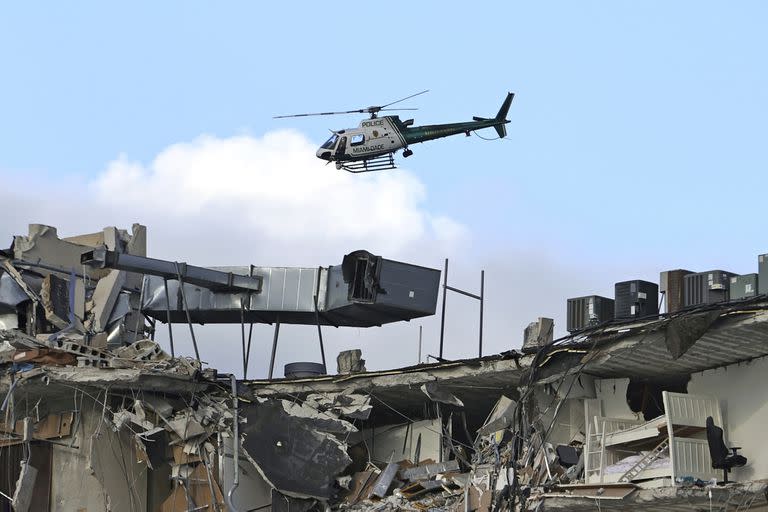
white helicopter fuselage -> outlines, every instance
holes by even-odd
[[[406,146],[405,140],[395,120],[396,116],[387,116],[360,121],[359,128],[335,131],[331,137],[318,150],[316,154],[318,158],[330,161],[360,160],[392,153]]]

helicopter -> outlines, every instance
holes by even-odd
[[[464,133],[467,137],[474,131],[486,128],[494,128],[501,139],[506,136],[505,124],[510,122],[506,117],[514,96],[510,91],[507,95],[496,116],[492,118],[474,117],[472,122],[413,126],[414,119],[401,120],[398,115],[385,115],[379,118],[378,113],[385,111],[418,110],[414,108],[387,108],[403,101],[428,92],[425,90],[384,105],[345,111],[298,114],[275,116],[274,119],[283,118],[362,113],[370,114],[370,118],[361,121],[357,128],[338,130],[331,130],[333,135],[316,151],[316,156],[328,163],[335,162],[336,168],[356,173],[395,169],[394,154],[402,148],[402,155],[405,159],[413,154],[410,145],[440,138]]]

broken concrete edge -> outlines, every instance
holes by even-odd
[[[341,384],[346,384],[350,387],[358,389],[371,389],[379,387],[385,388],[394,385],[406,384],[417,387],[435,381],[444,382],[469,375],[494,374],[503,371],[510,371],[515,374],[509,383],[513,386],[523,378],[532,356],[496,355],[478,358],[418,365],[389,370],[376,371],[340,376],[323,376],[300,379],[246,380],[242,382],[245,388],[251,390],[256,395],[267,397],[288,393],[333,392],[338,390]]]
[[[768,490],[768,480],[754,480],[749,482],[739,483],[731,483],[722,486],[688,487],[673,486],[648,489],[642,489],[630,484],[622,484],[632,490],[625,497],[618,499],[607,499],[596,496],[587,496],[569,495],[565,489],[554,489],[549,493],[535,493],[531,495],[531,507],[542,512],[559,510],[568,511],[591,511],[596,509],[595,500],[610,501],[613,507],[626,510],[631,510],[654,507],[653,510],[661,510],[666,506],[676,509],[686,506],[692,506],[696,510],[709,505],[711,495],[712,503],[717,505],[718,509],[725,503],[739,498],[755,496],[764,496]],[[603,507],[609,507],[606,502]]]

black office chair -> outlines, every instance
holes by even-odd
[[[739,467],[744,466],[747,462],[747,458],[737,454],[738,447],[731,447],[732,452],[729,456],[729,450],[726,446],[723,439],[723,430],[714,424],[712,416],[706,418],[706,428],[707,438],[713,469],[723,469],[724,473],[723,483],[728,483],[728,472],[734,467]]]

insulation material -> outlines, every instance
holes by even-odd
[[[420,389],[430,400],[443,403],[448,405],[452,405],[456,407],[464,407],[463,402],[453,394],[445,390],[440,388],[437,382],[430,382],[422,385]]]

